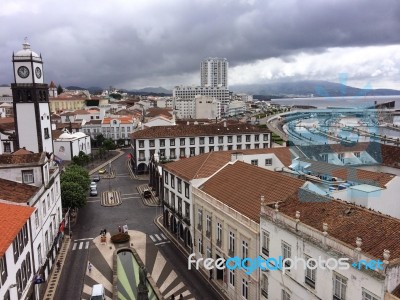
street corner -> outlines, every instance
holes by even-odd
[[[101,194],[101,205],[104,206],[116,206],[121,204],[122,203],[121,196],[119,191],[106,191]]]

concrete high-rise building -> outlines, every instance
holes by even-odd
[[[226,58],[207,58],[201,62],[200,68],[201,78],[201,86],[206,87],[228,87],[228,62]]]

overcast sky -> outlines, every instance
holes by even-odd
[[[46,82],[54,81],[64,86],[75,85],[86,87],[92,86],[125,88],[129,89],[150,86],[162,86],[168,88],[183,84],[200,84],[199,67],[200,61],[207,57],[225,57],[230,61],[229,84],[265,83],[275,79],[311,79],[339,81],[339,74],[347,73],[348,84],[359,87],[369,86],[400,89],[400,0],[394,0],[194,0],[145,0],[141,1],[59,0],[0,0],[0,84],[10,84],[13,80],[11,59],[13,51],[21,50],[24,37],[28,37],[32,50],[42,54]]]

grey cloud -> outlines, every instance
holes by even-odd
[[[236,1],[177,1],[133,3],[114,1],[106,7],[100,1],[74,1],[60,2],[37,1],[40,9],[7,15],[0,18],[0,39],[4,42],[0,46],[0,83],[9,83],[12,79],[12,68],[10,60],[13,51],[19,50],[24,36],[29,36],[33,50],[42,53],[45,61],[46,81],[55,80],[64,85],[99,86],[117,85],[128,82],[144,82],[148,79],[148,85],[153,85],[151,80],[157,78],[159,84],[172,84],[171,79],[183,74],[198,72],[200,60],[209,56],[228,57],[231,67],[272,57],[279,57],[289,61],[299,52],[319,53],[330,47],[342,47],[399,44],[400,18],[400,2],[393,0],[374,1],[370,0],[336,1],[304,0],[282,1],[256,1],[252,4]]]

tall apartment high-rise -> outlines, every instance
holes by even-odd
[[[200,68],[201,78],[201,86],[206,87],[223,87],[228,88],[228,62],[226,58],[207,58],[201,62]]]

